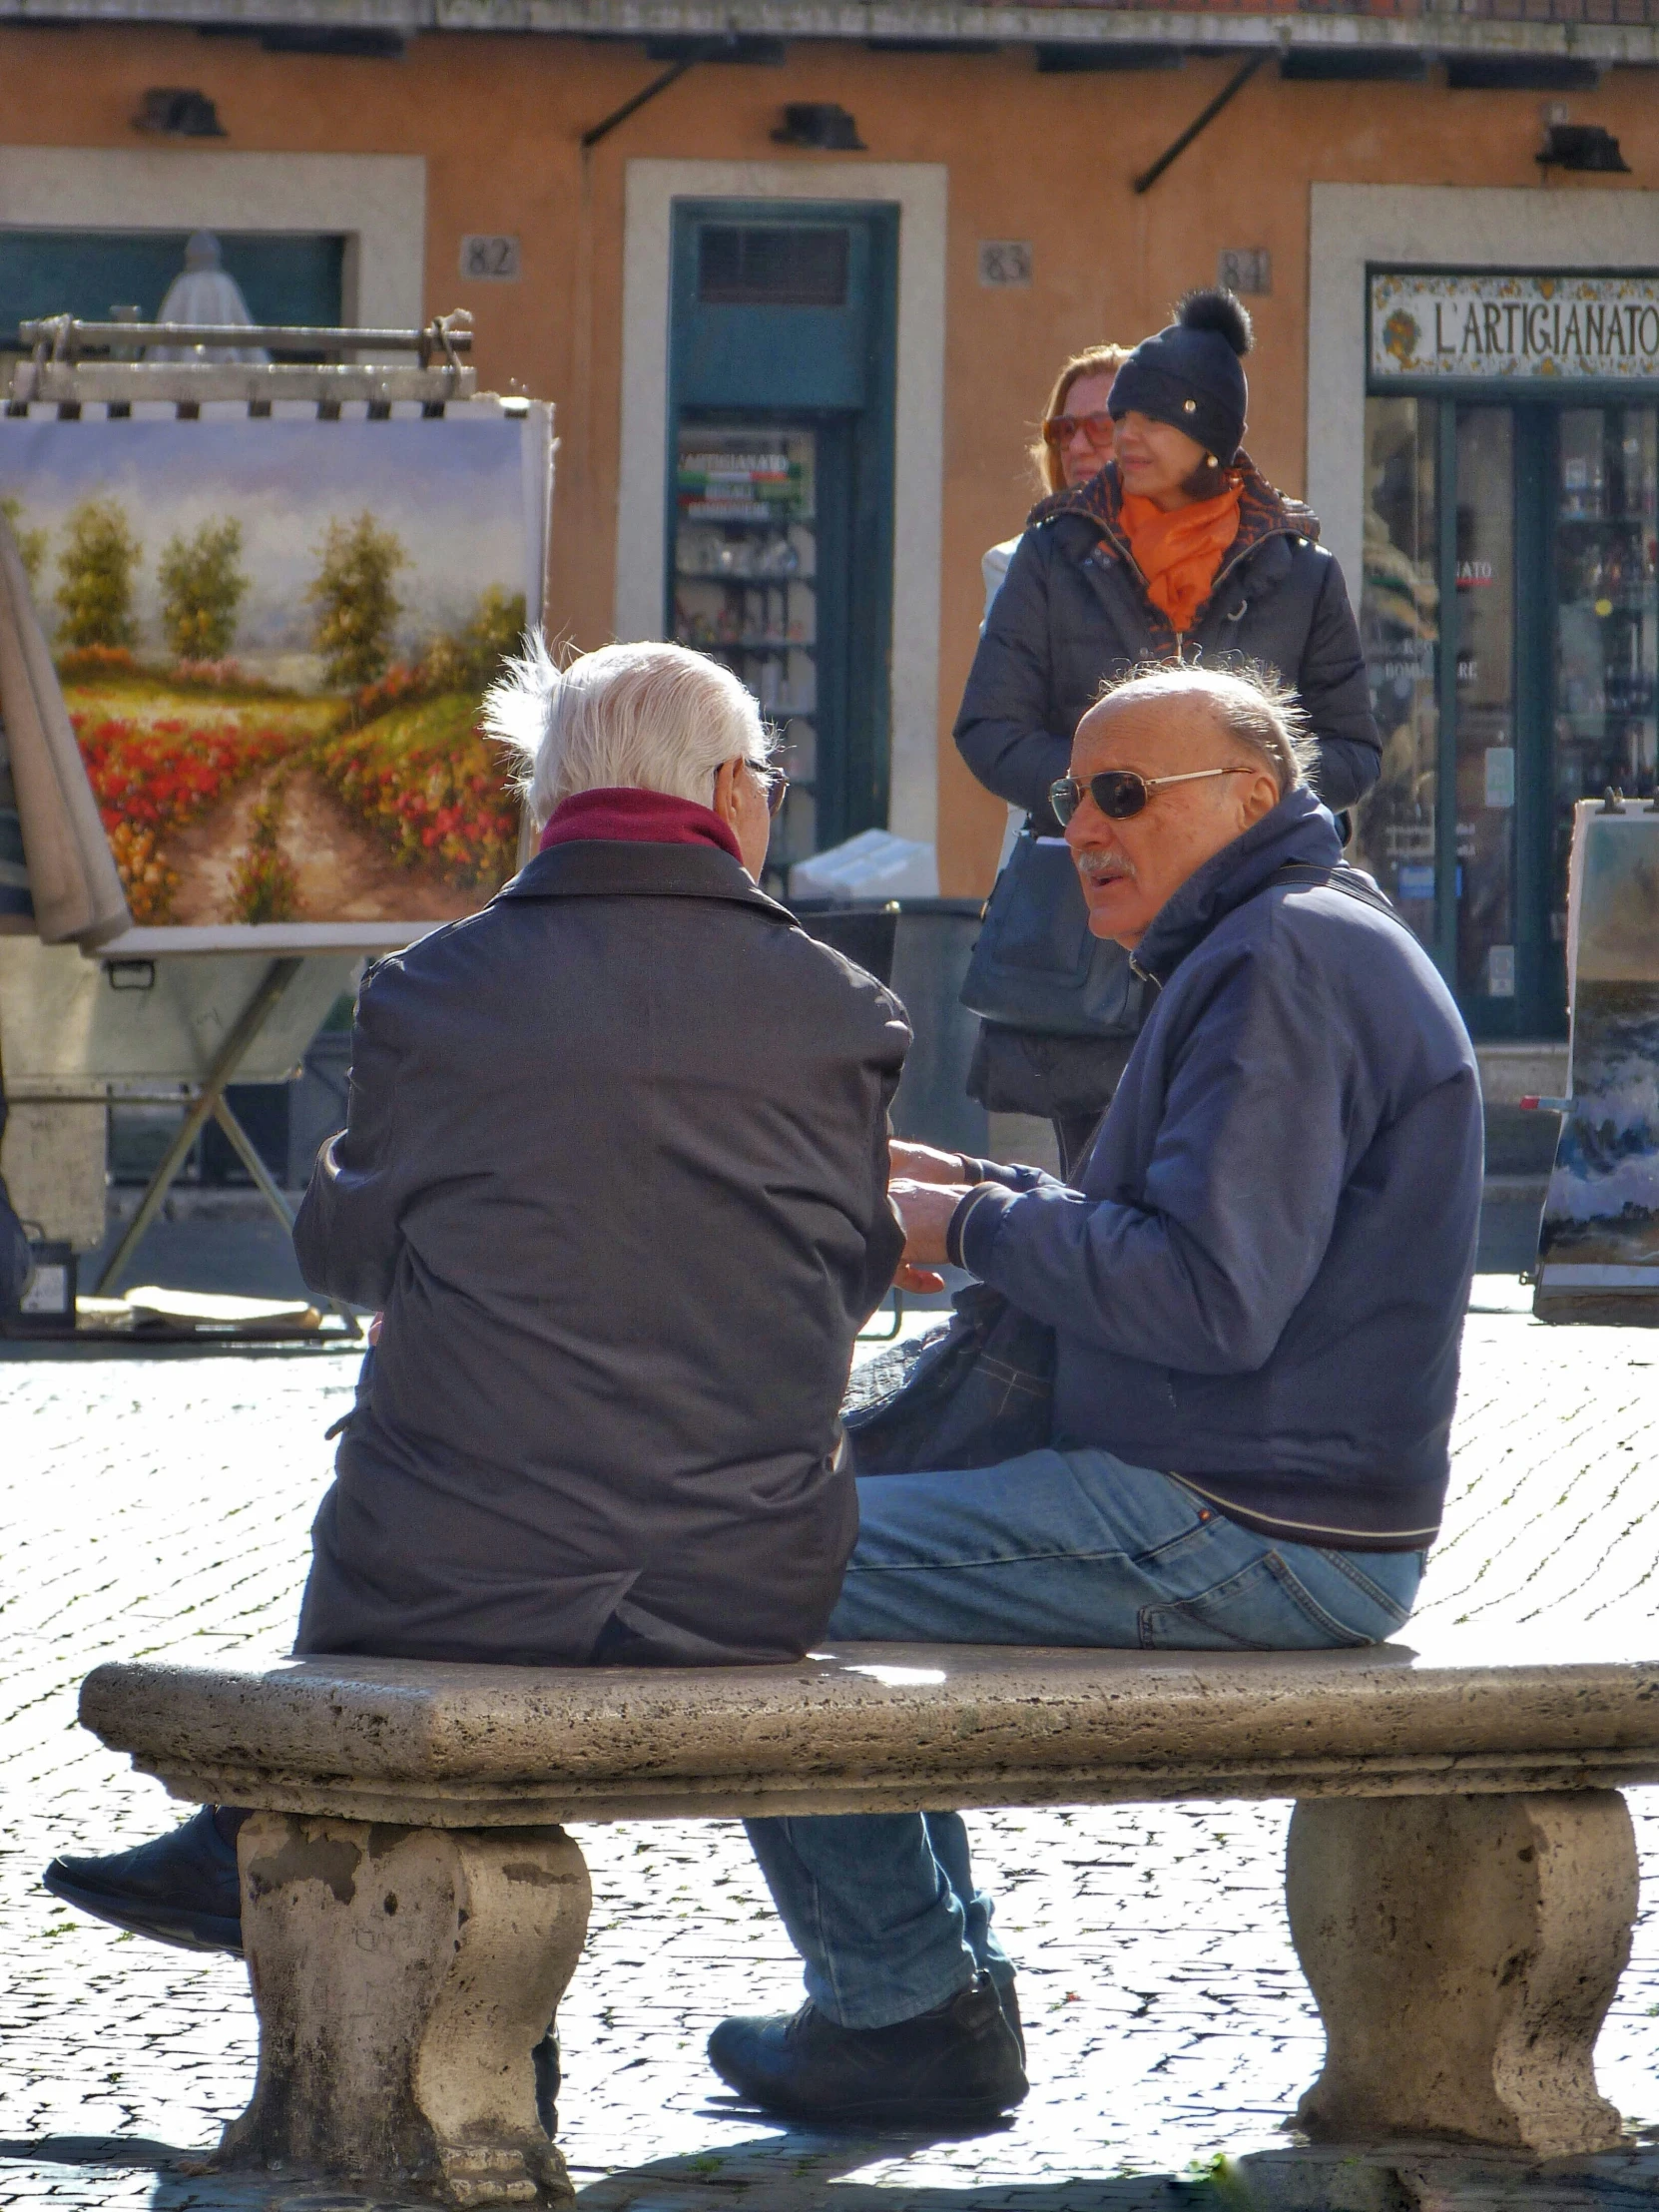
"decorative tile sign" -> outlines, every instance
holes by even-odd
[[[1526,272],[1471,274],[1373,271],[1370,277],[1370,372],[1374,383],[1430,377],[1618,379],[1659,378],[1659,272],[1592,275]]]

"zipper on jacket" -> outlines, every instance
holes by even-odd
[[[1195,613],[1194,627],[1236,569],[1277,535],[1293,537],[1300,545],[1311,542],[1306,532],[1297,530],[1287,520],[1231,556],[1218,571],[1203,607]],[[1126,565],[1139,584],[1143,595],[1149,592],[1147,579],[1139,567],[1128,544],[1102,518],[1094,517],[1101,535],[1096,550],[1101,542],[1110,545],[1114,555]],[[1185,641],[1193,632],[1175,632],[1178,659],[1185,660]],[[1240,620],[1248,609],[1248,598],[1235,615],[1224,616],[1224,620]]]

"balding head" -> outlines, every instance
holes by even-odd
[[[1197,869],[1261,819],[1301,782],[1314,748],[1306,720],[1290,694],[1271,678],[1176,667],[1150,669],[1112,686],[1080,722],[1073,743],[1071,775],[1086,791],[1065,831],[1084,886],[1093,932],[1133,947],[1164,904]],[[1106,816],[1086,792],[1092,779],[1112,770],[1127,770],[1156,786],[1142,812],[1118,819]]]
[[[1159,665],[1110,683],[1079,726],[1078,737],[1098,718],[1139,708],[1158,709],[1158,725],[1172,743],[1179,728],[1195,719],[1209,723],[1221,744],[1215,761],[1264,762],[1273,774],[1281,797],[1304,781],[1317,755],[1317,742],[1294,692],[1266,670],[1208,671],[1186,665]]]

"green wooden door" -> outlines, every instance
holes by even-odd
[[[792,791],[773,843],[773,872],[779,877],[792,861],[886,820],[890,646],[896,210],[815,203],[686,203],[675,206],[666,598],[667,634],[720,658],[741,676],[781,734]]]

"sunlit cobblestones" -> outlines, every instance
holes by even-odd
[[[707,2212],[714,2204],[867,2212],[1177,2212],[1207,2160],[1285,2145],[1279,2123],[1320,2062],[1319,2026],[1284,1929],[1281,1865],[1284,1804],[985,1814],[972,1824],[1006,1943],[1019,1963],[1033,2095],[1006,2131],[942,2145],[789,2136],[733,2115],[701,2061],[707,2029],[726,2011],[793,2007],[798,1973],[735,1825],[638,1824],[580,1831],[597,1890],[589,1950],[561,2014],[566,2066],[561,2138],[591,2212]],[[241,1966],[165,1949],[85,1922],[44,1896],[35,1877],[53,1851],[114,1849],[153,1833],[178,1811],[74,1725],[75,1688],[93,1663],[196,1637],[223,1648],[279,1641],[291,1624],[312,1511],[331,1464],[322,1431],[347,1402],[354,1363],[309,1351],[184,1359],[16,1360],[1,1364],[0,1525],[5,1529],[0,1717],[0,2205],[153,2206],[158,2212],[352,2201],[272,2182],[232,2184],[183,2170],[247,2098],[255,2063],[255,2025]],[[1561,1658],[1650,1638],[1659,1580],[1659,1338],[1637,1332],[1542,1330],[1517,1314],[1471,1314],[1450,1518],[1423,1592],[1421,1632],[1461,1618],[1497,1638],[1523,1634]],[[1659,2202],[1659,2158],[1637,2158],[1545,2183],[1470,2165],[1423,2182],[1416,2212]],[[1597,2056],[1603,2088],[1637,2125],[1659,2124],[1659,1927],[1650,1908]],[[1650,1879],[1659,1878],[1659,1792],[1631,1797]]]

